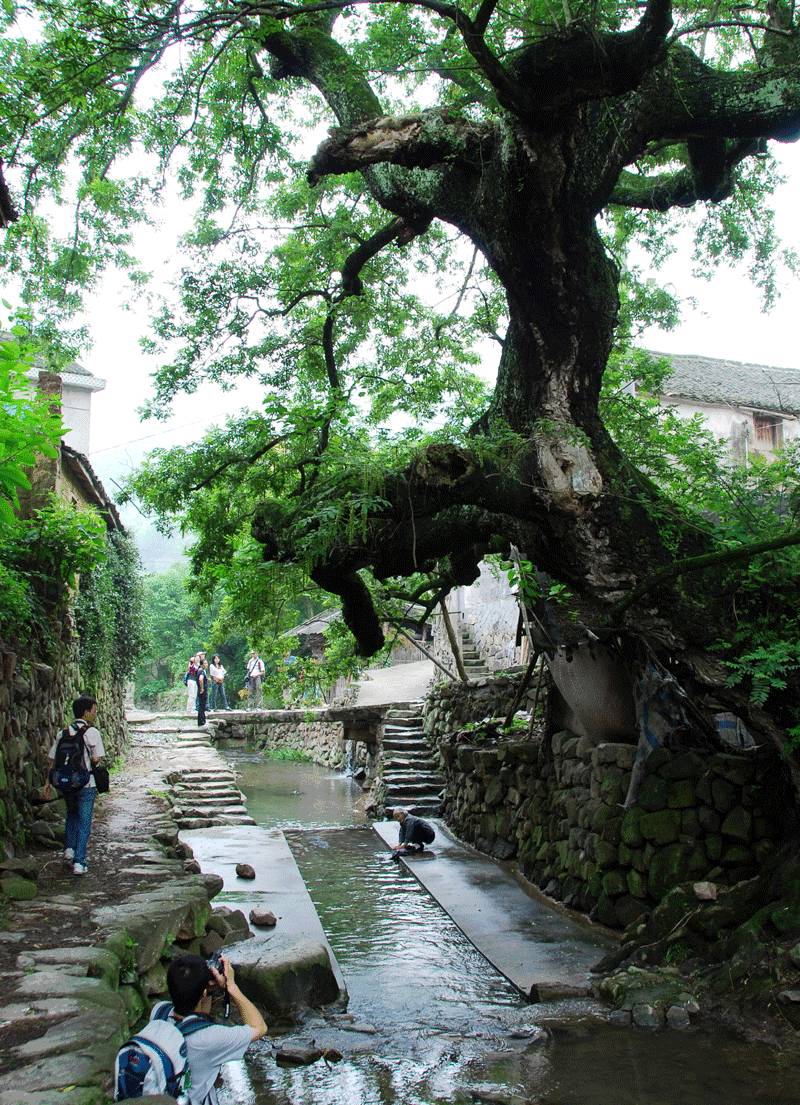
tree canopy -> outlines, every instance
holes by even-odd
[[[133,489],[150,508],[197,531],[195,564],[212,576],[239,555],[299,567],[342,600],[345,617],[364,655],[381,648],[383,636],[377,602],[385,595],[413,598],[430,608],[454,585],[473,581],[481,557],[517,544],[531,562],[569,587],[581,625],[644,632],[655,646],[674,651],[711,648],[730,617],[732,586],[712,588],[697,559],[730,552],[730,533],[707,524],[702,510],[675,500],[620,431],[610,433],[600,389],[615,342],[624,347],[644,319],[675,320],[674,300],[640,279],[626,252],[634,240],[661,255],[685,208],[702,207],[697,247],[708,260],[746,257],[768,300],[773,293],[776,247],[767,201],[774,176],[769,143],[794,141],[800,133],[800,39],[795,10],[781,0],[743,6],[730,2],[550,3],[485,0],[465,6],[434,0],[178,3],[152,0],[32,0],[17,12],[9,7],[0,73],[5,94],[0,147],[18,197],[19,218],[6,236],[5,263],[56,326],[66,320],[107,263],[127,264],[136,283],[146,279],[130,251],[135,222],[154,215],[168,176],[197,207],[177,296],[157,317],[151,350],[164,350],[150,409],[162,413],[176,390],[255,375],[265,386],[262,406],[219,428],[195,447],[154,454]],[[490,348],[498,363],[491,390],[473,372]]]

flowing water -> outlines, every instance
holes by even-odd
[[[476,1102],[549,1105],[800,1105],[800,1065],[780,1068],[774,1052],[702,1030],[654,1033],[610,1028],[590,1001],[548,1006],[526,1004],[514,988],[480,955],[415,880],[391,860],[377,835],[355,822],[352,781],[313,765],[266,761],[238,754],[231,756],[240,771],[251,814],[263,825],[283,828],[349,987],[347,1014],[311,1015],[284,1042],[336,1047],[345,1057],[342,1063],[295,1068],[278,1068],[266,1041],[256,1045],[245,1064],[231,1064],[220,1099],[226,1105],[466,1105]]]

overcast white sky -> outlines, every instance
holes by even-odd
[[[157,362],[142,352],[137,341],[148,330],[145,305],[128,302],[126,276],[109,274],[88,310],[94,346],[80,361],[92,372],[106,380],[106,388],[93,398],[91,460],[103,480],[111,481],[137,463],[149,448],[183,443],[198,437],[207,426],[247,405],[258,404],[258,388],[251,382],[228,394],[208,383],[195,396],[176,396],[173,415],[167,423],[140,422],[136,410],[150,395],[150,375]],[[759,294],[743,271],[725,268],[708,281],[692,279],[689,248],[679,252],[659,275],[659,279],[671,282],[682,296],[695,296],[699,306],[686,312],[681,326],[670,334],[653,328],[644,335],[644,346],[667,352],[690,353],[799,368],[798,317],[800,313],[800,282],[788,278],[783,284],[781,300],[770,314],[763,313]],[[784,242],[800,252],[800,218],[796,199],[800,182],[800,144],[775,146],[786,180],[777,194],[778,229]],[[181,229],[172,210],[159,230],[143,232],[138,251],[152,271],[166,275],[175,264],[175,238]]]

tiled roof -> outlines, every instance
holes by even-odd
[[[665,396],[677,397],[703,402],[753,408],[764,411],[800,415],[800,369],[784,368],[701,356],[665,354],[652,352],[650,356],[667,359],[673,368],[663,390]]]

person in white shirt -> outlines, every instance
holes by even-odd
[[[186,708],[188,713],[195,713],[197,709],[197,672],[199,667],[198,656],[194,655],[189,659],[186,672],[184,676],[184,682],[187,689],[187,704]]]
[[[237,986],[230,961],[221,956],[222,973],[196,955],[186,955],[174,959],[167,970],[167,985],[173,1008],[155,1006],[151,1015],[167,1013],[178,1024],[188,1018],[205,1020],[205,1026],[185,1036],[190,1077],[188,1093],[190,1105],[218,1105],[216,1086],[225,1063],[242,1059],[249,1045],[269,1031],[262,1015]],[[213,993],[226,990],[244,1025],[234,1026],[216,1024],[210,1017]]]
[[[227,698],[224,682],[226,670],[222,664],[221,659],[219,655],[214,655],[209,668],[210,684],[210,689],[209,710],[220,708],[220,698],[222,704],[221,708],[226,710],[230,709]]]
[[[253,649],[246,666],[247,685],[249,692],[251,705],[260,706],[263,700],[261,686],[263,677],[265,673],[265,666],[258,654],[257,650]]]
[[[80,790],[65,793],[66,809],[65,844],[64,859],[73,865],[73,875],[84,875],[87,871],[86,857],[97,790],[92,769],[100,763],[105,754],[101,733],[94,725],[97,713],[97,701],[89,696],[79,696],[73,703],[74,720],[68,728],[73,735],[82,730],[84,750],[84,767],[89,774],[88,780]],[[50,747],[48,771],[53,767],[61,733]],[[53,791],[49,778],[43,790],[43,796],[49,800]]]

